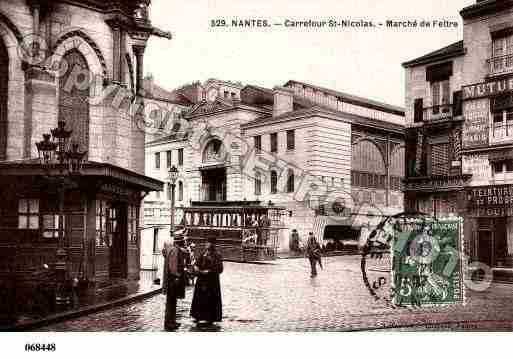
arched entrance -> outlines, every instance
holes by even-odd
[[[9,62],[8,53],[4,43],[0,38],[0,160],[6,160],[7,143],[7,139],[8,121],[7,117],[8,113],[7,109],[8,103],[8,92],[9,70]]]
[[[226,189],[227,185],[226,172],[226,168],[227,152],[223,143],[218,139],[212,139],[205,148],[202,155],[203,166],[201,168],[202,185],[201,190],[201,200],[206,201],[226,201]]]

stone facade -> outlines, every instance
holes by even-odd
[[[225,98],[222,91],[215,97],[209,97],[208,82],[197,92],[187,88],[189,93],[203,93],[202,100],[191,106],[183,121],[190,134],[186,140],[171,135],[146,144],[146,174],[165,181],[167,175],[166,158],[168,150],[172,153],[172,165],[176,164],[177,150],[183,148],[185,161],[180,165],[178,183],[183,183],[183,197],[177,196],[177,207],[187,207],[192,202],[209,200],[209,174],[217,176],[216,167],[226,171],[225,187],[219,190],[224,201],[259,201],[263,204],[271,203],[284,209],[283,221],[285,226],[280,235],[279,250],[288,250],[288,236],[293,228],[297,229],[301,238],[306,239],[308,232],[314,232],[319,239],[324,238],[324,230],[328,225],[360,228],[371,224],[373,215],[387,215],[402,211],[403,202],[400,187],[391,188],[389,178],[392,172],[400,179],[404,176],[404,136],[402,124],[397,123],[403,114],[400,108],[354,97],[335,96],[333,91],[322,96],[322,101],[309,93],[321,94],[324,89],[290,80],[285,86],[267,89],[249,85],[239,88],[240,95],[233,98]],[[370,148],[380,153],[377,162],[381,161],[384,169],[382,185],[365,182],[352,183],[352,150],[360,141],[365,151]],[[151,193],[145,200],[147,214],[145,223],[160,223],[162,240],[167,237],[169,217],[155,218],[155,210],[169,212],[169,196],[165,193]],[[211,161],[206,153],[213,140],[221,142],[220,159]],[[369,201],[365,202],[354,198],[360,192],[369,193]],[[345,209],[336,215],[332,209],[335,202]],[[376,210],[374,195],[380,192],[382,199]],[[362,168],[364,175],[373,175],[374,167]],[[160,169],[155,168],[155,156],[160,156]],[[148,231],[146,240],[152,242],[152,233]],[[180,222],[180,210],[175,221]],[[333,101],[324,100],[333,96]]]
[[[34,20],[35,7],[31,7],[26,0],[9,0],[0,2],[0,36],[9,53],[8,115],[6,160],[33,158],[37,156],[35,143],[42,139],[42,134],[57,126],[58,117],[58,94],[62,72],[58,70],[63,55],[75,48],[86,60],[89,74],[76,73],[68,87],[72,91],[74,87],[88,87],[90,96],[89,140],[88,155],[90,160],[116,165],[144,174],[144,131],[134,117],[134,106],[129,107],[129,103],[135,94],[137,59],[133,49],[146,42],[126,28],[122,31],[111,14],[86,5],[76,5],[65,2],[52,2],[51,6],[38,6],[38,22]],[[37,72],[28,62],[23,63],[22,49],[34,38],[46,49],[45,56],[37,61]]]
[[[33,294],[26,294],[41,280],[33,276],[46,265],[50,277],[45,284],[50,289],[59,281],[59,289],[70,288],[71,280],[75,279],[88,285],[107,284],[114,278],[139,279],[140,259],[139,213],[144,192],[162,188],[161,182],[144,176],[145,116],[143,78],[144,49],[150,36],[155,35],[170,38],[170,34],[153,27],[147,15],[148,1],[82,1],[6,0],[0,2],[0,79],[7,80],[0,87],[0,194],[4,200],[0,208],[0,289],[15,276],[18,293],[28,299]],[[64,122],[66,130],[72,130],[71,139],[85,155],[80,169],[40,162],[36,144],[59,125]],[[65,303],[67,295],[59,296]],[[31,212],[29,221],[25,211]]]

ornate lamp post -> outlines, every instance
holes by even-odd
[[[171,205],[170,216],[171,214],[170,223],[170,235],[172,236],[174,235],[175,219],[175,191],[176,183],[178,176],[178,172],[177,168],[173,165],[169,170],[169,175],[171,187]]]
[[[65,180],[67,175],[79,175],[82,166],[83,158],[87,152],[79,152],[77,144],[73,144],[71,150],[68,150],[68,143],[73,131],[65,130],[65,121],[59,121],[57,128],[50,131],[54,141],[50,140],[50,134],[43,134],[43,140],[36,144],[40,161],[43,167],[49,169],[57,165],[59,170],[58,183],[58,204],[59,208],[58,225],[58,242],[55,267],[57,284],[56,289],[56,304],[69,304],[71,299],[66,289],[67,271],[67,244],[64,235],[64,222],[65,218],[64,211]]]

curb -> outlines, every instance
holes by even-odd
[[[277,263],[275,263],[267,261],[245,261],[239,260],[223,259],[223,262],[229,262],[245,264],[249,264],[266,265],[277,265]],[[278,259],[280,259],[279,257]]]
[[[40,327],[76,318],[119,306],[127,304],[152,297],[162,292],[162,288],[157,288],[143,293],[135,294],[108,302],[87,306],[83,308],[64,312],[51,315],[47,317],[39,319],[31,320],[19,323],[9,327],[1,327],[0,332],[13,331],[28,331]]]

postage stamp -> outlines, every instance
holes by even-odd
[[[464,262],[461,255],[463,251],[462,219],[457,217],[440,219],[428,218],[419,219],[415,218],[407,218],[400,221],[395,221],[394,228],[393,242],[391,247],[392,265],[391,271],[392,299],[394,304],[404,306],[423,306],[465,304],[464,277]]]

